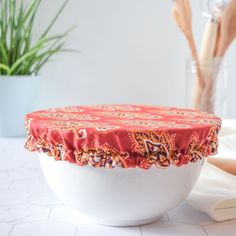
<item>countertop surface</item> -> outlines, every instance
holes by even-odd
[[[183,203],[156,222],[151,224],[138,227],[109,227],[91,224],[85,219],[76,219],[72,211],[64,206],[53,194],[44,179],[36,153],[30,153],[23,148],[24,139],[15,139],[0,138],[0,236],[49,236],[53,235],[60,236],[91,236],[95,235],[104,236],[161,236],[220,236],[236,236],[236,220],[233,220],[220,223],[214,222],[209,216],[194,209],[185,203]]]

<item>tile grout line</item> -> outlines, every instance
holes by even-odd
[[[32,195],[32,193],[28,193],[29,195],[27,199],[27,203],[30,204],[31,204],[30,201],[30,199]]]
[[[8,190],[10,191],[12,186],[15,182],[15,180],[13,180],[9,185],[7,189]]]
[[[11,233],[15,225],[14,223],[9,233],[8,232],[8,236],[10,236]]]
[[[175,219],[173,220],[168,217],[170,222],[181,224],[194,226],[198,226],[202,227],[217,224],[213,222],[211,223],[206,223],[200,224],[196,223],[198,224],[194,223],[190,223],[182,221],[176,220]]]
[[[204,226],[202,226],[203,229],[206,235],[208,236],[208,234]]]
[[[78,227],[78,225],[76,225],[75,234],[75,236],[77,235]]]
[[[52,208],[50,208],[50,211],[47,219],[50,220],[51,212],[52,212]]]
[[[139,226],[140,234],[142,236],[143,235],[142,232],[141,226]]]

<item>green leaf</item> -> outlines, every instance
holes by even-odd
[[[6,63],[7,65],[8,61],[8,53],[7,49],[4,44],[4,43],[3,39],[2,42],[0,39],[0,48],[1,52],[2,62]]]
[[[29,58],[36,52],[40,49],[36,48],[32,50],[22,56],[14,63],[10,69],[9,74],[12,75],[19,65],[23,62]]]
[[[32,0],[31,4],[26,11],[24,17],[24,21],[25,21],[32,17],[33,14],[34,16],[37,11],[41,2],[41,0]]]
[[[7,73],[8,74],[9,74],[10,68],[6,65],[0,63],[0,68],[6,71]]]
[[[61,7],[57,13],[54,17],[51,22],[42,35],[41,38],[45,37],[51,29],[57,20],[58,18],[59,17],[66,6],[68,4],[69,0],[66,0]]]
[[[64,49],[64,43],[69,34],[75,27],[73,27],[63,33],[55,35],[48,35],[50,31],[70,0],[65,1],[52,19],[50,23],[40,37],[36,40],[34,44],[32,43],[34,23],[42,0],[31,0],[27,7],[24,0],[3,0],[0,9],[0,75],[23,75],[27,74],[38,73],[43,66],[50,61],[52,57],[61,52],[75,52],[71,50]]]

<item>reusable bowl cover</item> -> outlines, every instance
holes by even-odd
[[[221,125],[221,119],[211,114],[194,110],[169,107],[146,106],[140,105],[95,105],[93,106],[76,106],[38,111],[28,114],[25,119],[25,126],[28,133],[28,137],[25,146],[29,151],[37,151],[46,153],[58,160],[68,161],[82,166],[89,165],[95,167],[107,167],[112,168],[117,166],[124,168],[137,167],[147,169],[153,166],[164,168],[171,166],[181,166],[201,159],[217,152],[218,144],[217,135]]]

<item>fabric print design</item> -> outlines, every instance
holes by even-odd
[[[95,167],[100,167],[98,168],[104,167],[113,168],[117,166],[119,167],[126,168],[127,166],[125,160],[125,158],[129,155],[126,153],[119,153],[112,150],[106,149],[96,149],[98,150],[92,149],[88,149],[87,151],[79,152],[78,151],[75,155],[76,163],[80,165],[80,166],[89,165]]]
[[[168,109],[170,110],[162,110],[156,111],[156,113],[166,115],[171,115],[181,117],[186,117],[184,118],[188,117],[192,118],[196,116],[197,113],[193,111],[176,110],[174,110]]]
[[[211,125],[215,127],[216,129],[216,127],[220,127],[221,125],[221,121],[220,121],[217,119],[210,119],[197,117],[193,119],[186,118],[188,119],[184,119],[184,122],[188,123],[197,124],[202,124]]]
[[[96,114],[106,117],[110,117],[132,119],[136,118],[143,119],[157,119],[161,118],[161,116],[153,114],[147,113],[124,112],[99,112]]]
[[[53,112],[84,112],[84,109],[79,108],[81,107],[75,106],[71,106],[69,107],[56,108],[52,108],[48,109],[48,111]]]
[[[148,163],[152,165],[157,163],[160,166],[164,167],[168,167],[170,164],[170,160],[168,159],[169,155],[169,153],[166,149],[164,145],[160,143],[153,143],[147,140],[145,143],[149,160],[148,159]]]
[[[165,109],[162,107],[161,106],[159,110],[155,109],[156,110],[151,110],[149,111],[155,114],[161,114],[175,117],[176,116],[182,118],[193,118],[197,117],[206,118],[213,118],[216,116],[214,115],[209,113],[203,112],[196,110],[188,109],[174,108],[170,107],[166,109]]]
[[[143,166],[146,168],[150,168],[150,166],[155,165],[161,167],[168,167],[171,163],[171,157],[173,153],[174,149],[174,139],[164,131],[160,131],[162,132],[136,132],[132,133],[135,142],[134,151],[136,151],[140,153],[144,157],[141,164]]]
[[[87,137],[87,133],[86,129],[81,129],[75,132],[75,134],[76,138],[79,139],[85,139]]]
[[[64,149],[62,144],[60,143],[54,145],[45,137],[35,142],[31,135],[30,134],[24,147],[31,151],[36,151],[40,152],[45,153],[49,156],[53,156],[55,159],[56,160],[62,160],[65,153],[65,149]]]
[[[30,124],[32,119],[25,119],[24,122],[24,126],[26,130],[28,135],[30,135]],[[29,138],[29,137],[28,136],[28,138]]]
[[[126,124],[124,125],[133,126],[139,126],[144,128],[147,127],[159,127],[163,125],[163,123],[158,121],[150,120],[140,120],[136,119],[134,120],[116,120],[117,123]]]
[[[41,149],[44,147],[39,148],[38,150],[45,153],[45,152],[50,156],[52,156],[56,158],[56,160],[62,160],[64,159],[65,149],[64,149],[62,144],[58,144],[55,146],[49,145],[49,148],[47,149],[43,148],[45,149]]]
[[[216,128],[211,128],[207,137],[206,145],[208,146],[210,150],[208,150],[208,154],[211,153],[215,154],[217,153],[218,145],[218,138],[216,134],[218,133],[218,130],[214,129]]]
[[[95,128],[98,132],[105,132],[117,129],[119,128],[119,126],[110,124],[108,123],[98,123],[94,126]]]
[[[93,105],[88,107],[89,108],[98,109],[106,111],[118,111],[116,110],[123,111],[137,111],[141,110],[141,108],[137,106],[127,105]]]
[[[147,169],[153,166],[161,168],[166,168],[170,166],[175,166],[179,167],[186,164],[197,161],[203,158],[216,153],[218,148],[218,142],[217,137],[221,124],[221,120],[216,116],[195,110],[191,110],[178,108],[136,105],[96,105],[94,106],[77,106],[37,111],[26,115],[25,122],[28,137],[25,146],[29,151],[34,151],[43,152],[50,156],[53,156],[55,160],[68,161],[82,166],[87,165],[95,167],[105,167],[112,168],[116,166],[124,168],[143,168]]]
[[[66,132],[73,131],[79,128],[83,128],[84,126],[88,127],[88,123],[79,121],[72,121],[54,120],[47,120],[42,122],[42,126],[47,127],[47,128],[56,130],[60,132]]]
[[[177,123],[174,121],[164,121],[146,120],[141,120],[135,119],[133,120],[116,120],[117,123],[126,124],[124,125],[132,126],[143,127],[145,129],[146,127],[155,128],[165,127],[166,128],[173,128],[171,127],[178,128],[188,128],[189,126],[190,125]]]
[[[41,123],[43,125],[49,128],[57,130],[63,132],[75,131],[75,134],[77,129],[85,127],[86,128],[95,128],[97,131],[104,132],[118,128],[118,126],[116,126],[106,123],[85,122],[81,121],[72,121],[54,120],[49,120]]]
[[[78,120],[76,119],[81,120],[99,120],[99,117],[91,116],[88,114],[71,113],[62,113],[56,112],[58,113],[43,113],[39,114],[38,113],[39,117],[45,118],[49,118],[62,120]]]
[[[185,154],[186,154],[186,156],[190,162],[195,162],[202,159],[203,157],[207,156],[206,149],[205,151],[205,146],[203,144],[199,139],[199,137],[197,133],[193,133],[191,137]]]

